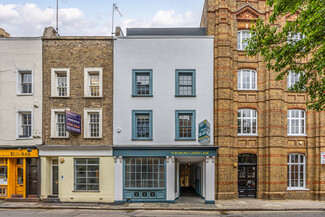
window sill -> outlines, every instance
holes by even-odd
[[[94,139],[95,140],[102,139],[102,137],[84,137],[84,139],[90,139],[88,140]]]
[[[258,91],[258,89],[236,89],[239,91]]]
[[[19,137],[15,139],[19,140],[32,140],[34,138],[32,137]]]
[[[71,137],[63,137],[51,136],[50,139],[69,139]]]
[[[305,134],[287,134],[288,137],[307,137],[307,135]]]
[[[179,95],[175,94],[175,97],[196,97],[196,94],[192,95]]]
[[[21,93],[17,94],[17,96],[33,96],[35,94],[31,93]]]
[[[287,188],[287,191],[308,191],[311,189],[303,188]]]
[[[238,134],[238,136],[243,137],[247,136],[248,137],[256,137],[259,135],[257,134]]]
[[[139,139],[135,138],[130,139],[133,141],[153,141],[153,139],[151,138],[146,139],[144,138]]]
[[[130,96],[135,97],[153,97],[153,95],[152,94],[146,95],[137,95],[133,94]]]
[[[70,96],[51,96],[51,98],[70,98]]]
[[[196,139],[194,138],[176,138],[175,141],[196,141]]]
[[[100,190],[74,190],[71,192],[100,192]]]
[[[100,96],[84,96],[83,98],[89,99],[93,98],[98,99],[99,97],[99,99],[104,97]]]

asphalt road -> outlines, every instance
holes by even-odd
[[[113,211],[91,210],[73,210],[69,209],[51,210],[26,210],[20,209],[16,210],[4,209],[0,209],[0,216],[3,217],[56,217],[60,216],[69,217],[81,216],[80,217],[86,216],[89,217],[105,217],[109,216],[116,217],[147,217],[151,216],[162,217],[192,217],[197,216],[204,217],[202,216],[225,217],[277,217],[314,217],[325,216],[325,212],[312,211],[298,212],[233,212],[226,212],[222,213],[218,212],[194,211],[146,211],[142,210],[136,211]]]

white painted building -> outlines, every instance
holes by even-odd
[[[39,169],[38,154],[36,146],[42,144],[42,45],[41,38],[11,38],[7,36],[0,39],[0,97],[1,101],[0,106],[0,196],[4,198],[9,197],[13,194],[20,194],[25,196],[38,194],[39,183],[37,174]]]
[[[161,28],[163,29],[128,29],[128,36],[117,37],[114,47],[114,132],[113,138],[115,162],[115,201],[160,201],[173,202],[184,195],[191,195],[191,191],[205,199],[206,203],[214,203],[214,181],[215,167],[214,160],[217,147],[213,146],[213,127],[207,138],[200,134],[202,140],[210,138],[210,142],[199,142],[199,123],[205,120],[213,126],[213,37],[205,36],[205,29],[194,28],[180,29]]]

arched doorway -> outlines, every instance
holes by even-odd
[[[254,154],[239,154],[238,157],[238,188],[239,198],[256,198],[257,180],[257,156]]]

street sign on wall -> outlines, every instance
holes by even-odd
[[[199,143],[208,144],[209,144],[211,140],[210,137],[210,123],[206,120],[203,121],[199,123],[199,128],[198,139]]]
[[[65,114],[66,118],[65,120],[66,128],[67,131],[78,133],[81,133],[81,115],[66,110]]]

